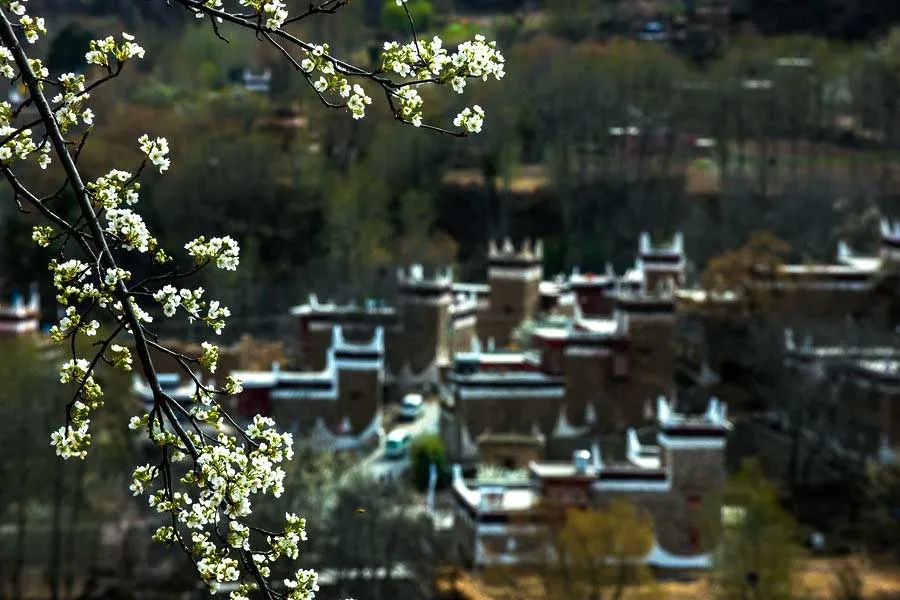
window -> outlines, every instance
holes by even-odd
[[[698,527],[694,526],[691,526],[688,531],[688,549],[693,552],[699,551],[700,545],[700,533]]]
[[[628,356],[618,353],[614,356],[613,363],[613,378],[627,378],[629,374],[629,369]]]

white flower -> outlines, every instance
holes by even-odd
[[[118,344],[112,344],[109,349],[111,357],[110,361],[112,365],[125,371],[130,371],[132,368],[132,357],[130,349],[127,348]],[[136,418],[135,416],[132,421]]]
[[[219,353],[218,347],[205,341],[201,343],[202,353],[199,359],[199,364],[213,374],[216,370]]]
[[[124,248],[142,253],[146,253],[156,246],[156,241],[147,228],[141,216],[131,209],[109,208],[106,213],[107,224],[106,231],[119,241]]]
[[[154,140],[150,139],[149,135],[145,134],[138,139],[141,150],[154,165],[158,168],[161,173],[167,170],[170,165],[170,159],[166,156],[169,152],[169,147],[166,138],[158,137]]]
[[[411,87],[405,87],[394,93],[400,101],[400,107],[398,111],[401,118],[417,127],[422,124],[422,111],[423,101],[417,90]]]
[[[236,270],[239,263],[239,245],[231,236],[214,237],[207,241],[202,235],[184,246],[197,264],[214,262],[218,268],[226,270]]]
[[[155,293],[153,294],[153,298],[162,305],[165,316],[172,317],[181,303],[181,296],[176,288],[171,285],[166,285]]]
[[[41,151],[38,156],[38,166],[44,171],[51,162],[51,159],[49,146],[45,146]]]
[[[101,40],[92,40],[89,44],[89,51],[86,53],[85,58],[87,63],[106,67],[110,67],[110,58],[114,58],[118,63],[122,63],[134,57],[143,58],[145,54],[144,48],[134,42],[135,37],[126,33],[122,34],[123,41],[121,44],[117,43],[113,37],[109,36]]]
[[[348,101],[347,105],[351,112],[354,119],[362,119],[365,115],[365,107],[372,103],[372,99],[367,95],[366,96],[365,91],[359,84],[353,85],[353,94]]]
[[[32,237],[33,241],[40,247],[48,247],[51,243],[54,232],[51,226],[36,226],[33,228]]]
[[[224,392],[229,395],[233,395],[241,393],[243,391],[242,382],[241,380],[229,374],[226,378],[225,385],[223,389]]]
[[[87,454],[86,447],[89,445],[91,436],[88,432],[88,424],[86,421],[82,426],[77,429],[70,427],[61,427],[57,430],[51,433],[51,446],[55,447],[56,454],[64,459],[73,458],[85,458]]]
[[[458,127],[463,127],[469,133],[479,133],[482,129],[484,117],[484,111],[478,104],[470,108],[466,108],[457,115],[454,119],[453,124]]]

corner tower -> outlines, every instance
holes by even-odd
[[[426,276],[422,265],[413,265],[408,270],[398,269],[398,285],[397,308],[400,325],[397,343],[401,352],[391,355],[392,371],[422,377],[426,372],[450,364],[450,308],[453,300],[452,287],[453,278],[452,269],[448,268],[437,271],[430,277]]]
[[[522,323],[537,316],[540,299],[540,284],[542,277],[543,246],[541,241],[525,240],[519,248],[515,247],[508,237],[499,246],[494,240],[490,243],[488,261],[489,307],[479,325],[478,329],[479,337],[485,341],[493,339],[496,345],[502,347],[511,344],[513,331]]]
[[[640,236],[639,249],[639,263],[643,272],[645,290],[651,293],[661,288],[668,288],[672,289],[682,287],[685,282],[685,261],[683,235],[681,232],[676,233],[669,244],[653,245],[649,232],[642,232]]]

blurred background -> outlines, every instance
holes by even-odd
[[[426,114],[446,124],[464,103],[484,106],[488,115],[482,135],[458,139],[399,126],[377,99],[363,122],[324,108],[290,65],[249,34],[226,31],[227,44],[210,34],[209,26],[158,0],[32,0],[33,12],[45,16],[52,34],[38,45],[53,73],[79,68],[87,41],[121,30],[136,33],[148,56],[92,96],[98,119],[80,166],[96,177],[134,152],[134,140],[147,130],[170,139],[173,166],[164,177],[149,173],[143,180],[144,217],[165,248],[178,248],[197,235],[228,233],[241,242],[241,269],[201,282],[234,313],[223,339],[237,344],[242,333],[290,346],[297,332],[288,310],[313,292],[321,298],[360,303],[396,293],[396,267],[418,262],[430,269],[451,264],[462,281],[483,280],[491,239],[543,239],[543,274],[630,268],[641,231],[661,240],[683,231],[688,281],[730,281],[746,273],[747,262],[773,251],[787,264],[831,262],[839,242],[874,252],[881,220],[900,218],[900,2],[891,0],[408,0],[420,36],[440,35],[449,46],[481,33],[497,41],[508,62],[504,80],[469,87],[465,96],[426,93]],[[52,351],[20,340],[2,340],[0,355],[0,598],[206,598],[173,555],[148,544],[141,511],[126,489],[133,459],[143,451],[125,429],[129,408],[112,406],[98,417],[110,421],[93,460],[63,467],[47,447],[47,432],[59,422],[64,394],[55,381]],[[442,532],[415,510],[393,510],[421,504],[430,462],[449,472],[439,441],[424,438],[411,458],[416,487],[374,487],[368,478],[343,478],[347,457],[303,453],[289,497],[270,511],[289,506],[310,518],[312,564],[330,565],[331,588],[361,598],[432,597],[434,577],[443,574],[446,598],[455,598],[469,584],[439,570],[457,560],[438,539]],[[895,471],[869,479],[862,465],[837,478],[847,486],[809,489],[796,463],[779,488],[804,541],[830,523],[829,552],[863,562],[877,555],[876,598],[900,597],[900,577],[890,566],[897,559],[900,478]],[[354,0],[336,16],[302,23],[301,33],[362,64],[375,64],[384,41],[408,38],[406,16],[391,0]],[[36,285],[45,322],[52,322],[56,308],[45,268],[52,255],[30,241],[35,215],[20,215],[6,186],[0,190],[0,293],[25,295]],[[764,370],[783,353],[781,320],[715,343],[745,351],[738,380],[753,411],[771,408],[759,398],[775,391],[801,400],[792,410],[808,412],[824,392],[814,386],[787,388],[790,377]],[[894,327],[847,328],[841,319],[816,323],[817,340],[897,347]],[[861,567],[825,562],[809,568],[820,597],[852,599]],[[403,584],[360,585],[352,572],[375,561],[387,568],[404,563]],[[467,592],[471,598],[524,598],[502,575]],[[711,592],[687,584],[685,588],[648,588],[655,597],[698,598]],[[198,333],[183,325],[160,332],[192,342]],[[150,563],[164,566],[164,574],[140,569]],[[132,382],[112,380],[125,396]],[[823,493],[836,502],[817,506]]]

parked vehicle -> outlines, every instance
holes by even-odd
[[[388,434],[385,447],[385,457],[395,459],[405,457],[409,449],[411,441],[411,435],[409,431],[403,430],[393,430]]]
[[[423,398],[421,394],[411,393],[405,395],[402,401],[400,411],[400,417],[405,420],[415,420],[421,415],[423,408]]]

